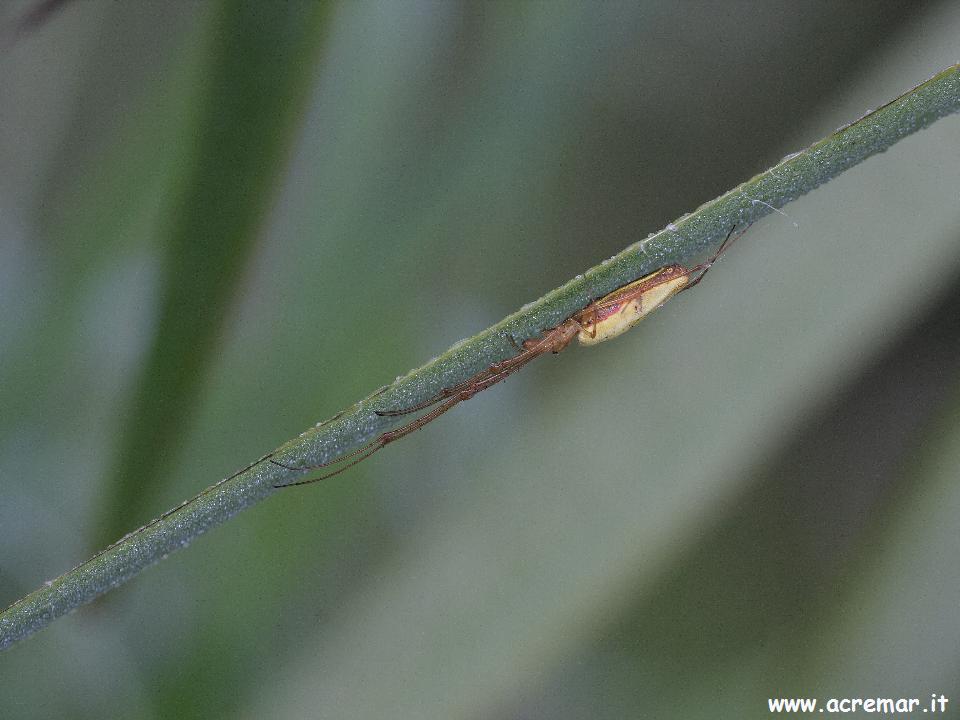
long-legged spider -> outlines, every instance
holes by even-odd
[[[734,236],[735,224],[712,257],[690,269],[678,264],[667,265],[594,301],[556,326],[543,332],[542,337],[524,340],[517,355],[493,364],[462,382],[444,389],[433,397],[420,403],[398,410],[375,411],[378,416],[400,417],[436,406],[429,412],[396,429],[385,432],[361,448],[324,463],[300,467],[290,467],[273,459],[269,461],[290,470],[309,471],[346,463],[332,471],[315,478],[275,485],[279,488],[309,484],[335,476],[366,459],[389,444],[416,431],[436,419],[461,402],[498,383],[536,358],[547,353],[561,353],[576,337],[582,345],[594,345],[624,333],[673,296],[698,284],[721,255],[745,230]]]

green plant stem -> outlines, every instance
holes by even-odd
[[[556,325],[593,300],[668,263],[688,263],[709,248],[713,248],[734,224],[750,224],[938,119],[960,109],[960,65],[954,65],[888,103],[669,225],[666,229],[630,247],[484,331],[456,345],[437,358],[363,400],[327,422],[310,429],[271,453],[122,539],[89,560],[10,606],[0,616],[0,650],[45,627],[54,619],[116,587],[175,550],[185,547],[196,537],[277,491],[274,486],[303,477],[299,473],[265,460],[271,458],[290,468],[327,462],[364,444],[394,423],[390,419],[376,415],[375,410],[409,407],[517,352],[509,338],[530,338]]]

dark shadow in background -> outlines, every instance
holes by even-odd
[[[673,3],[640,29],[636,43],[619,47],[615,78],[598,78],[594,102],[582,108],[588,130],[561,152],[564,170],[553,191],[552,231],[568,259],[563,280],[616,252],[779,161],[785,137],[796,136],[800,125],[840,94],[845,83],[874,61],[876,51],[886,50],[904,29],[937,4],[816,2],[725,4],[722,16],[694,4]],[[812,128],[794,150],[820,139],[835,128]],[[874,99],[877,107],[908,88],[886,88]]]
[[[605,698],[604,711],[627,717],[643,711],[658,717],[676,710],[690,688],[679,687],[677,679],[708,678],[768,648],[783,648],[783,665],[771,672],[781,678],[801,681],[807,638],[817,638],[813,628],[842,596],[845,582],[891,507],[918,489],[907,462],[936,428],[935,420],[957,389],[960,346],[960,285],[958,281],[939,297],[919,323],[893,339],[885,351],[864,368],[829,403],[813,413],[794,442],[756,472],[743,495],[731,503],[732,511],[713,528],[706,528],[697,546],[673,565],[674,570],[649,586],[656,589],[623,614],[624,620],[609,628],[599,643],[553,677],[546,689],[521,712],[507,711],[502,717],[565,717],[586,698]]]

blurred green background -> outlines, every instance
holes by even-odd
[[[514,2],[168,3],[72,2],[0,54],[0,605],[6,605],[131,530],[423,361],[957,60],[960,8],[955,2],[635,3]],[[0,655],[3,718],[320,717],[343,718],[766,718],[768,697],[949,697],[960,706],[960,576],[955,557],[960,547],[960,120],[951,116],[753,227],[696,292],[683,295],[617,342],[547,358],[329,483],[279,493],[118,590]],[[30,2],[5,4],[0,20],[9,29]]]

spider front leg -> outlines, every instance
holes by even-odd
[[[456,395],[466,392],[484,383],[491,377],[498,377],[494,384],[522,367],[533,358],[539,356],[544,351],[540,348],[545,339],[524,341],[520,354],[493,364],[462,382],[444,389],[436,395],[429,399],[405,408],[396,410],[376,410],[375,414],[386,417],[397,417],[417,412],[425,409]]]
[[[382,433],[371,442],[352,452],[325,463],[298,467],[292,467],[271,459],[272,463],[289,470],[304,472],[336,465],[346,460],[351,460],[335,470],[315,478],[289,483],[274,485],[276,489],[311,484],[337,475],[365,460],[389,444],[414,432],[443,414],[464,400],[468,399],[487,386],[483,385],[475,389],[463,391],[445,401],[430,412],[396,429]],[[499,382],[498,378],[492,382]]]
[[[417,430],[436,419],[461,402],[500,382],[532,360],[547,352],[561,352],[577,334],[581,326],[576,320],[570,318],[565,322],[549,331],[540,340],[535,341],[518,356],[493,365],[464,382],[444,391],[448,395],[435,408],[426,414],[398,428],[381,434],[371,442],[354,451],[327,462],[311,466],[293,467],[272,459],[271,463],[292,471],[306,471],[334,466],[347,461],[343,466],[318,477],[300,481],[275,485],[276,488],[304,485],[330,478],[343,472],[373,455],[387,445]],[[439,401],[435,400],[421,405],[426,407]],[[376,414],[385,415],[389,413],[379,412]]]

